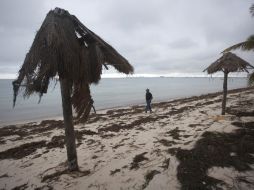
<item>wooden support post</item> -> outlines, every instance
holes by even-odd
[[[223,89],[223,93],[222,108],[222,115],[225,115],[226,108],[226,104],[227,92],[227,83],[228,75],[228,71],[224,71],[224,76]]]
[[[68,164],[68,169],[71,171],[78,170],[78,165],[76,148],[75,137],[75,133],[73,123],[72,105],[71,102],[71,83],[67,80],[69,79],[60,79],[60,83],[62,100],[63,116],[64,120],[65,132],[65,139],[67,152]]]

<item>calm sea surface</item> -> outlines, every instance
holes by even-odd
[[[91,88],[93,98],[95,102],[95,109],[102,109],[144,103],[145,89],[149,88],[152,93],[154,98],[153,101],[156,102],[191,96],[204,94],[212,92],[222,91],[223,78],[168,78],[132,78],[110,79],[102,79],[98,85],[92,85]],[[34,121],[42,119],[57,117],[62,115],[61,99],[59,85],[58,83],[54,89],[53,83],[51,88],[49,88],[48,93],[42,97],[40,104],[37,103],[39,99],[37,95],[32,96],[28,99],[24,100],[21,94],[17,99],[17,103],[14,109],[12,107],[12,103],[13,95],[11,81],[13,80],[0,80],[0,125],[4,125],[13,123],[17,123],[27,121]],[[247,78],[229,78],[228,83],[228,88],[231,89],[243,87],[247,86]]]

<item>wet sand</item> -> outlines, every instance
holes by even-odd
[[[254,158],[254,88],[248,88],[228,91],[227,114],[221,117],[221,93],[215,93],[153,104],[153,114],[145,113],[142,105],[100,111],[97,115],[91,114],[86,124],[75,124],[77,142],[78,160],[81,171],[70,173],[66,170],[66,154],[63,123],[61,120],[45,120],[39,123],[31,123],[1,127],[0,132],[0,189],[111,189],[203,189],[220,188],[224,189],[235,188],[250,189],[254,188],[254,174],[253,170]]]

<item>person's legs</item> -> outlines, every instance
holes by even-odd
[[[151,99],[149,102],[149,108],[150,114],[152,112],[151,105]]]
[[[145,111],[147,114],[148,106],[148,101],[146,101],[146,106]]]
[[[149,110],[151,114],[152,111],[151,108],[151,100],[149,100],[148,102],[147,100],[146,112]]]

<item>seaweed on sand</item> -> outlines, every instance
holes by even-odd
[[[104,132],[119,132],[121,130],[130,130],[141,125],[143,125],[147,123],[151,123],[157,121],[161,119],[167,118],[169,116],[162,115],[161,116],[151,117],[146,117],[136,120],[129,124],[115,124],[115,123],[110,125],[103,128],[98,129],[98,131],[99,133]]]
[[[137,155],[133,158],[133,162],[131,164],[131,168],[130,166],[131,171],[133,169],[138,169],[139,167],[139,163],[145,160],[148,160],[148,158],[147,158],[143,155],[147,154],[147,152],[143,152],[143,153]]]
[[[79,170],[80,171],[71,172],[65,169],[65,170],[56,171],[55,173],[50,174],[43,176],[41,182],[47,182],[45,181],[49,182],[50,181],[60,179],[58,178],[62,176],[60,175],[64,175],[64,174],[72,176],[73,178],[77,177],[81,177],[89,175],[91,173],[90,170],[81,171]]]
[[[155,175],[160,174],[160,172],[156,170],[151,170],[153,171],[149,171],[145,176],[145,182],[142,186],[142,189],[145,189],[149,184],[152,179],[153,179]]]
[[[176,128],[170,131],[169,131],[165,133],[171,136],[172,136],[173,139],[180,140],[180,135],[178,134],[184,130],[179,130],[179,129],[177,126]]]
[[[65,137],[64,135],[61,135],[57,136],[53,136],[50,142],[48,143],[47,144],[47,148],[49,149],[56,148],[60,147],[58,148],[64,148],[65,142]]]
[[[180,182],[182,186],[182,190],[188,189],[189,190],[193,190],[200,189],[209,190],[214,188],[219,189],[218,184],[223,184],[224,182],[220,180],[210,177],[207,174],[208,169],[215,166],[220,167],[232,167],[238,171],[246,171],[251,169],[250,165],[254,163],[254,128],[253,123],[245,123],[245,125],[250,127],[243,128],[237,123],[232,123],[241,128],[234,132],[230,133],[205,132],[202,139],[198,140],[194,148],[189,150],[178,149],[176,156],[180,162],[177,169],[177,177]],[[231,152],[234,152],[233,157]]]
[[[0,152],[0,160],[5,159],[20,159],[25,157],[31,154],[37,150],[39,148],[45,147],[46,145],[46,141],[39,141],[37,142],[33,142],[20,145],[20,146],[9,149],[2,152]]]
[[[171,145],[176,144],[174,141],[170,141],[166,139],[161,139],[156,142],[160,142],[162,145],[167,146],[173,146]]]

